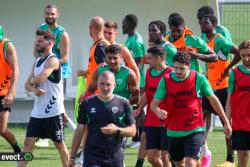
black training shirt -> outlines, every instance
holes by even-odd
[[[101,101],[97,96],[93,96],[88,98],[83,102],[81,103],[80,108],[78,119],[78,124],[84,124],[88,126],[88,133],[87,137],[84,151],[84,155],[86,159],[96,159],[107,162],[112,162],[119,161],[123,160],[123,153],[121,145],[122,136],[118,135],[106,135],[101,132],[101,128],[111,123],[112,123],[120,127],[125,127],[128,125],[134,124],[135,122],[130,105],[128,100],[115,94],[111,101],[105,102]]]

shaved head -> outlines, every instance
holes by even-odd
[[[104,98],[104,99],[111,98],[113,94],[113,90],[114,90],[116,85],[115,81],[115,77],[113,73],[109,71],[105,71],[101,73],[98,78],[97,85],[99,92],[98,96]]]
[[[104,28],[104,19],[103,18],[99,16],[95,16],[95,17],[91,19],[90,24],[91,27],[94,32],[102,32]]]
[[[106,79],[115,83],[115,77],[113,73],[109,71],[105,71],[103,72],[99,75],[98,80],[102,79]]]

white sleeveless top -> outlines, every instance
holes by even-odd
[[[60,76],[60,80],[59,83],[54,83],[47,79],[39,85],[39,89],[40,88],[46,91],[45,92],[44,95],[40,96],[35,96],[35,100],[33,109],[31,115],[31,117],[40,118],[46,118],[56,116],[61,114],[65,112],[64,103],[63,86],[62,79]],[[45,66],[45,65],[49,58],[55,56],[54,54],[50,54],[42,64],[37,67],[37,64],[41,58],[42,57],[37,58],[35,63],[34,70],[34,75],[37,76],[41,73]]]

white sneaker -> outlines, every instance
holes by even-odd
[[[77,164],[81,166],[83,165],[84,157],[84,152],[82,151],[79,159],[75,161],[75,164]]]
[[[75,167],[82,167],[82,164],[78,161],[77,161],[74,166]]]
[[[40,147],[49,147],[49,140],[47,139],[38,139],[38,140],[35,144],[35,146]]]
[[[139,148],[140,146],[140,142],[136,142],[129,148]]]
[[[126,144],[125,147],[128,148],[135,144],[137,142],[131,141],[131,143]]]

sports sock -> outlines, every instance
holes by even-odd
[[[227,153],[227,156],[226,161],[232,162],[233,164],[234,160],[234,153],[233,152],[231,153]]]
[[[140,158],[138,158],[136,163],[135,167],[143,167],[144,159]]]
[[[21,151],[21,149],[17,143],[16,143],[12,145],[11,145],[15,153],[20,153]]]
[[[205,156],[209,154],[211,154],[210,149],[209,151],[207,143],[205,143],[202,148],[202,155]]]

